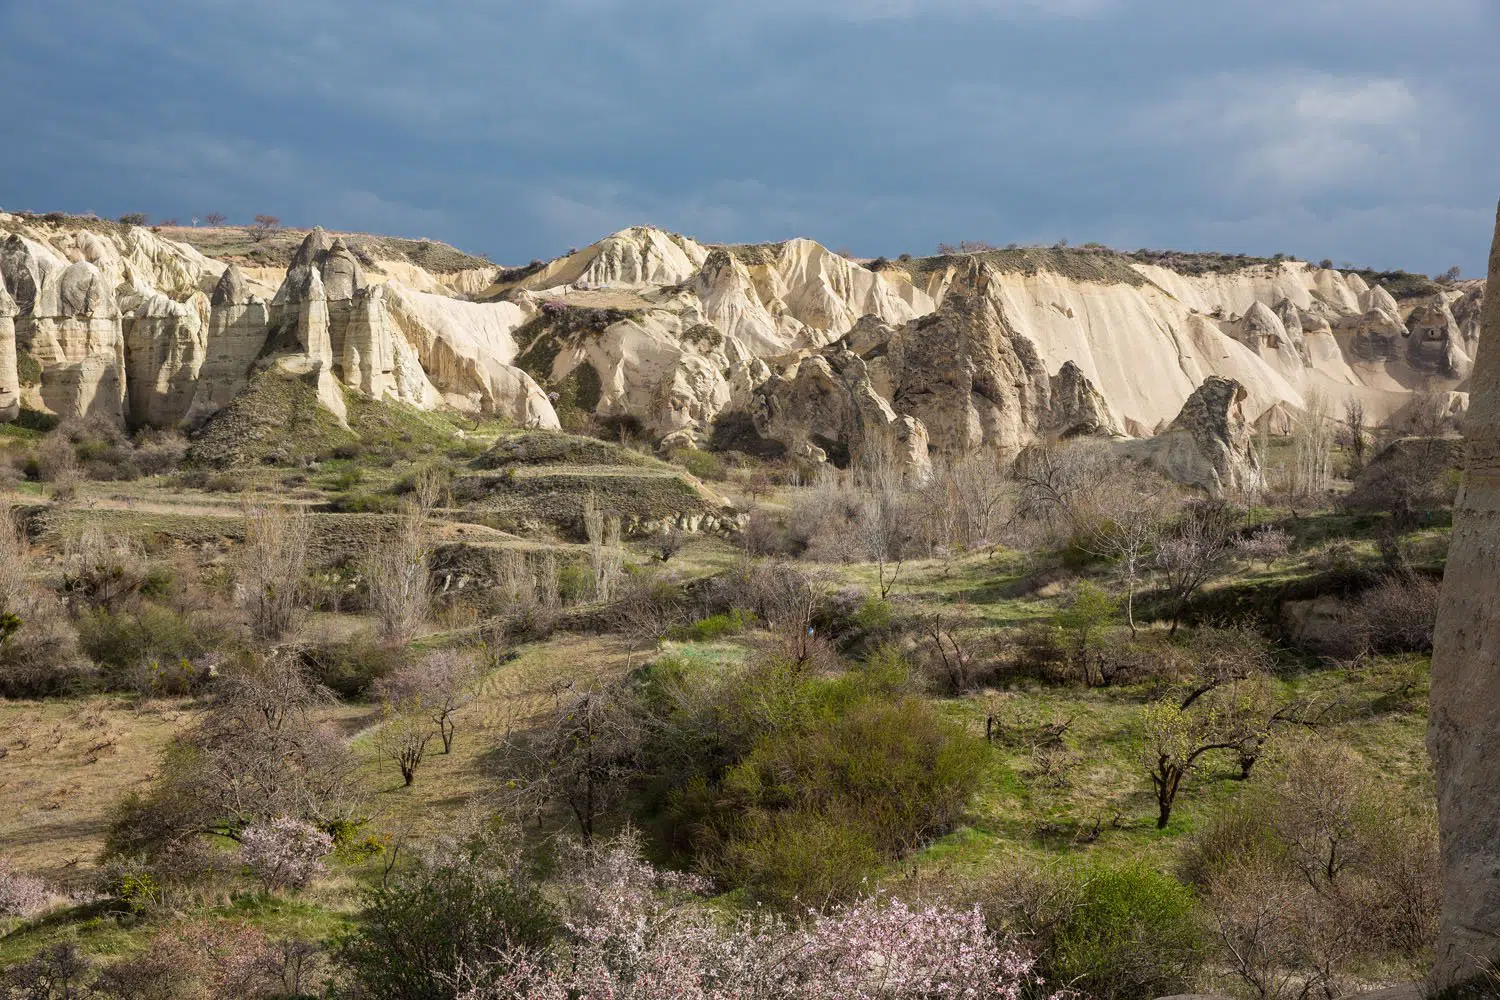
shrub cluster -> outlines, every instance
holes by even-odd
[[[907,690],[909,669],[898,657],[886,655],[834,678],[812,674],[782,656],[769,656],[728,675],[705,672],[681,661],[659,661],[645,674],[641,709],[662,719],[644,745],[648,821],[663,821],[676,835],[673,843],[705,870],[777,903],[852,898],[871,871],[948,829],[960,818],[980,778],[983,744],[940,715],[933,705]]]

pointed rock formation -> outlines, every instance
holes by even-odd
[[[891,342],[889,364],[894,387],[893,408],[922,421],[936,450],[957,457],[985,448],[1011,458],[1033,439],[1047,412],[1050,387],[1047,373],[1031,342],[1013,333],[989,289],[993,277],[987,265],[972,259],[935,314],[913,321]]]
[[[1050,404],[1046,424],[1047,433],[1063,439],[1080,436],[1112,436],[1124,434],[1124,429],[1111,411],[1107,402],[1074,362],[1068,360],[1050,380]]]
[[[14,320],[19,311],[3,281],[0,281],[0,422],[14,421],[19,414],[20,394],[19,372]]]
[[[231,263],[222,274],[213,290],[203,358],[190,407],[184,418],[191,425],[196,425],[225,406],[247,386],[252,367],[264,348],[267,336],[268,316],[266,304],[252,294],[240,269]]]
[[[1178,415],[1164,431],[1153,438],[1127,443],[1126,453],[1159,471],[1174,481],[1203,489],[1214,495],[1251,486],[1259,480],[1260,470],[1253,448],[1252,431],[1240,404],[1247,398],[1244,388],[1236,381],[1211,375],[1189,398]]]
[[[1463,483],[1454,509],[1454,523],[1434,640],[1428,744],[1437,775],[1443,898],[1433,983],[1437,991],[1492,970],[1500,952],[1500,786],[1496,780],[1496,760],[1500,758],[1500,575],[1494,571],[1500,563],[1500,296],[1489,296],[1483,310],[1483,331],[1470,384],[1471,402],[1465,426],[1466,448]],[[1499,212],[1489,264],[1489,281],[1500,282],[1500,216]]]
[[[322,256],[320,271],[327,300],[334,301],[351,299],[366,285],[358,260],[342,239],[333,239],[328,249]]]

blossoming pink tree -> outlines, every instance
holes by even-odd
[[[333,849],[333,840],[327,833],[303,821],[287,817],[279,817],[268,822],[248,827],[242,835],[242,857],[246,865],[268,893],[276,893],[286,888],[302,889],[327,870],[323,860]]]
[[[565,902],[567,941],[553,953],[514,952],[499,959],[511,967],[499,980],[461,993],[461,1000],[787,1000],[929,1000],[933,998],[1020,1000],[1047,996],[1031,959],[1011,943],[990,933],[977,909],[914,908],[901,901],[870,898],[827,913],[809,913],[802,922],[757,915],[728,920],[706,909],[701,891],[707,887],[695,877],[657,871],[639,859],[634,842],[626,839],[578,856]]]

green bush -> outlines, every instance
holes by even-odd
[[[790,906],[797,903],[813,904],[856,897],[869,889],[868,880],[885,859],[869,833],[841,814],[823,814],[808,808],[784,812],[756,814],[740,835],[726,846],[725,864],[755,896]]]
[[[203,629],[188,616],[150,602],[143,602],[138,605],[115,612],[100,608],[82,613],[77,622],[80,645],[84,653],[103,668],[107,679],[114,684],[137,681],[136,673],[155,663],[160,666],[174,665],[202,656],[207,648]]]
[[[1192,891],[1177,880],[1138,862],[1118,865],[1091,860],[1058,873],[1068,905],[1053,928],[1043,962],[1053,980],[1067,983],[1099,1000],[1142,1000],[1186,991],[1202,960],[1202,941]]]
[[[40,384],[42,376],[42,366],[36,357],[27,351],[21,350],[17,355],[18,376],[20,385],[25,386],[34,386]]]
[[[704,618],[687,625],[672,627],[668,637],[677,641],[710,642],[741,633],[755,626],[757,619],[753,612],[737,608],[733,608],[727,612]]]
[[[796,664],[772,658],[726,676],[678,661],[656,665],[645,680],[640,706],[665,723],[656,727],[644,754],[654,778],[642,801],[658,810],[678,839],[674,845],[707,868],[775,903],[849,898],[880,865],[900,857],[953,826],[962,815],[979,780],[985,753],[982,743],[940,715],[932,704],[906,691],[910,672],[900,656],[882,651],[862,667],[836,677],[806,676]]]
[[[698,479],[720,481],[725,479],[728,474],[724,464],[718,456],[712,453],[693,448],[684,448],[674,452],[671,458]]]
[[[540,949],[548,943],[556,927],[550,905],[507,847],[484,836],[423,858],[411,868],[367,891],[356,931],[341,943],[337,955],[357,996],[379,997],[383,1000],[452,1000],[459,994],[459,972],[479,974],[478,988],[507,969],[503,954],[512,949]]]
[[[564,603],[571,604],[591,599],[593,595],[594,583],[590,568],[580,563],[570,562],[559,565],[557,577],[559,597]]]
[[[334,643],[308,648],[302,654],[310,676],[320,684],[347,699],[357,699],[366,696],[376,682],[397,670],[405,662],[403,649],[380,645],[367,636],[342,643]]]

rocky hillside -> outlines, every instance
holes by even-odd
[[[1143,438],[1184,428],[1207,399],[1234,412],[1202,418],[1243,428],[1265,419],[1284,431],[1315,389],[1335,400],[1357,395],[1375,420],[1398,409],[1416,388],[1464,392],[1478,335],[1483,283],[1390,282],[1396,292],[1351,273],[1293,261],[1130,255],[1099,249],[1017,249],[860,263],[806,240],[752,246],[711,246],[648,227],[626,230],[560,259],[507,270],[440,244],[347,234],[277,232],[258,240],[243,230],[145,230],[82,218],[0,215],[0,420],[26,407],[62,415],[95,415],[134,426],[199,425],[236,396],[255,372],[275,367],[305,377],[341,419],[344,387],[424,408],[449,407],[506,416],[522,427],[556,428],[563,417],[626,418],[669,442],[702,442],[731,425],[770,448],[842,462],[879,448],[919,470],[934,456],[985,448],[1009,456],[1042,436],[1084,433]]]

